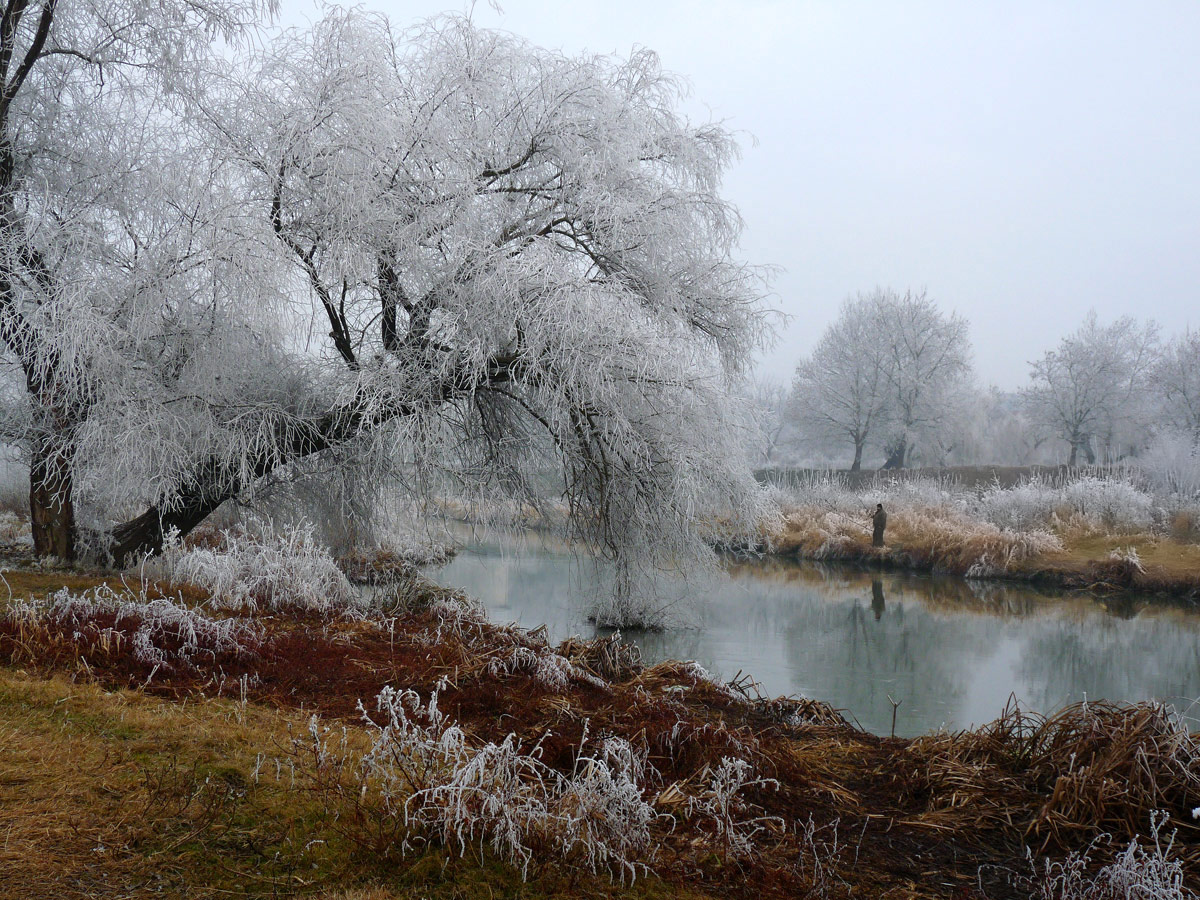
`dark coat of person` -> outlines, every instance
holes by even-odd
[[[887,515],[881,504],[878,504],[876,510],[871,519],[873,526],[873,534],[872,545],[875,547],[882,547],[884,542],[884,533],[887,521]]]

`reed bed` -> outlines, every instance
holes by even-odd
[[[915,738],[904,750],[914,794],[927,793],[927,808],[911,820],[923,826],[1003,833],[1030,842],[1040,851],[1077,849],[1102,834],[1131,839],[1145,829],[1152,815],[1166,810],[1190,863],[1200,863],[1200,829],[1193,812],[1200,803],[1200,745],[1169,707],[1153,702],[1124,705],[1101,702],[1078,703],[1046,717],[1023,709],[1011,701],[998,719],[977,730]]]

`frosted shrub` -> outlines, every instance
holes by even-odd
[[[1111,528],[1144,529],[1152,526],[1154,519],[1154,499],[1125,480],[1085,477],[1069,483],[1063,487],[1063,498],[1077,513],[1085,518]]]
[[[255,611],[299,610],[326,613],[341,611],[363,611],[367,605],[365,598],[354,589],[328,552],[314,541],[312,526],[297,526],[259,536],[241,528],[223,532],[225,546],[221,548],[169,549],[157,566],[174,579],[190,582],[210,592],[214,606],[219,608]]]
[[[144,588],[132,596],[119,594],[107,585],[101,585],[84,594],[75,594],[65,587],[47,598],[28,598],[13,602],[4,617],[5,623],[16,628],[48,628],[70,634],[73,641],[119,651],[122,642],[128,641],[135,659],[144,665],[169,669],[179,662],[190,666],[197,657],[230,654],[241,656],[253,654],[264,640],[261,628],[243,620],[212,618],[171,598],[148,599]]]
[[[1030,859],[1031,876],[1017,879],[1018,886],[1030,890],[1031,896],[1040,900],[1195,900],[1196,894],[1183,886],[1184,872],[1182,861],[1172,857],[1174,835],[1164,840],[1160,835],[1161,828],[1168,818],[1165,812],[1151,814],[1151,844],[1145,847],[1136,838],[1107,865],[1095,870],[1091,856],[1100,845],[1111,840],[1106,836],[1097,839],[1081,852],[1072,852],[1061,862],[1045,861],[1041,869]]]
[[[460,728],[438,711],[436,691],[425,705],[414,692],[385,688],[377,698],[378,721],[364,711],[364,719],[374,734],[373,746],[361,762],[362,791],[377,785],[388,815],[402,817],[405,827],[429,833],[465,853],[468,847],[489,845],[495,853],[527,873],[536,852],[550,852],[595,872],[606,870],[633,877],[651,851],[650,828],[657,817],[638,784],[647,777],[647,759],[622,739],[609,738],[590,756],[581,747],[573,771],[565,776],[543,763],[537,744],[527,753],[514,733],[499,742],[473,747]]]
[[[771,827],[782,828],[783,820],[776,817],[752,815],[750,803],[740,795],[743,790],[752,787],[772,787],[778,790],[778,782],[773,779],[765,779],[755,776],[753,767],[747,760],[724,756],[717,769],[710,772],[711,780],[709,787],[698,796],[689,798],[688,809],[690,814],[712,822],[717,837],[727,855],[733,858],[742,858],[753,854],[756,835]]]
[[[28,539],[29,526],[20,516],[10,511],[0,511],[0,542],[9,543]]]
[[[1137,463],[1143,474],[1159,493],[1186,499],[1200,498],[1200,446],[1192,435],[1182,432],[1169,432],[1158,435]]]
[[[978,511],[985,520],[1000,527],[1019,530],[1050,523],[1061,501],[1056,491],[1044,481],[1036,479],[1008,488],[995,485],[984,492],[978,502]]]
[[[1133,530],[1147,529],[1153,525],[1155,509],[1153,498],[1124,479],[1085,476],[1060,486],[1053,485],[1042,479],[1034,479],[1011,488],[993,487],[984,492],[977,504],[977,511],[988,521],[999,526],[1014,529],[1024,529],[1053,523],[1057,518],[1076,516],[1097,527]]]
[[[594,872],[615,867],[634,878],[635,867],[631,860],[645,854],[650,846],[650,828],[659,816],[644,799],[640,784],[646,779],[648,766],[646,753],[637,751],[626,739],[610,736],[602,742],[598,753],[586,757],[581,746],[571,777],[565,780],[558,804],[565,823],[559,837],[560,849],[564,856],[574,852],[579,854],[587,868]]]
[[[560,692],[568,690],[572,682],[582,682],[594,687],[608,688],[604,682],[573,664],[563,656],[548,649],[515,646],[509,654],[492,660],[486,668],[490,677],[502,677],[517,674],[526,674],[545,687]]]

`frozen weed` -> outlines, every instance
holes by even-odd
[[[840,819],[835,819],[826,825],[818,826],[810,813],[806,823],[796,823],[800,847],[796,868],[809,887],[809,896],[823,899],[833,896],[835,892],[848,892],[850,887],[838,873],[843,864],[842,856],[846,849],[839,837]]]
[[[224,533],[224,547],[185,549],[177,544],[167,549],[161,560],[149,563],[155,570],[174,580],[190,582],[208,591],[216,608],[248,611],[309,611],[323,613],[363,613],[368,605],[363,596],[353,588],[327,551],[314,541],[312,525],[298,526],[260,535],[240,527]]]
[[[1135,837],[1111,862],[1097,869],[1093,856],[1104,845],[1111,843],[1111,836],[1102,835],[1091,841],[1083,851],[1073,851],[1060,862],[1044,860],[1040,868],[1029,853],[1030,873],[1012,879],[1013,884],[1038,900],[1195,900],[1197,894],[1184,887],[1184,869],[1182,861],[1172,856],[1174,835],[1165,838],[1159,833],[1169,816],[1160,810],[1150,815],[1151,842],[1145,846]]]
[[[1152,527],[1155,519],[1154,499],[1125,478],[1084,476],[1062,484],[1055,484],[1044,478],[1038,477],[1011,488],[993,487],[984,492],[977,502],[978,513],[987,521],[1006,528],[1026,529],[1038,526],[1047,526],[1074,519],[1085,526],[1111,530],[1137,531]]]
[[[515,646],[508,655],[493,659],[487,666],[487,673],[493,677],[504,677],[523,673],[549,689],[561,692],[568,690],[573,682],[580,682],[605,690],[609,687],[604,681],[576,666],[563,656],[552,650]]]
[[[29,531],[29,526],[26,520],[12,511],[4,510],[0,512],[0,542],[5,543],[23,542],[28,539]]]
[[[756,835],[766,830],[783,828],[784,822],[779,817],[753,815],[750,801],[739,795],[747,788],[779,787],[777,780],[756,777],[752,764],[743,759],[725,756],[715,770],[707,770],[711,780],[708,787],[698,795],[688,798],[688,814],[712,823],[716,838],[727,858],[740,859],[750,856],[754,852]]]
[[[606,738],[590,753],[586,747],[586,732],[572,771],[564,775],[541,761],[539,744],[526,751],[516,734],[477,746],[438,710],[436,691],[424,705],[416,693],[387,687],[377,696],[375,715],[362,712],[373,742],[356,766],[359,799],[374,791],[382,801],[376,813],[392,822],[379,830],[404,836],[399,847],[406,850],[414,837],[435,838],[465,854],[468,848],[490,846],[494,853],[521,869],[524,878],[537,857],[552,856],[595,873],[634,878],[653,855],[650,828],[660,816],[644,798],[640,783],[650,775],[646,755],[619,738]],[[319,770],[327,766],[332,752],[314,719],[310,735],[310,754]]]

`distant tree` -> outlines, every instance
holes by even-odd
[[[794,439],[788,408],[790,398],[788,387],[783,383],[768,377],[755,378],[747,385],[744,398],[750,409],[749,455],[753,465],[763,467],[781,465],[789,455]]]
[[[1044,429],[1036,428],[1027,416],[1020,394],[992,387],[981,391],[968,383],[952,401],[955,412],[929,440],[934,448],[930,460],[939,465],[990,465],[1021,466],[1052,462],[1046,446],[1048,439]]]
[[[1100,325],[1095,312],[1091,312],[1077,331],[1063,338],[1056,350],[1047,351],[1042,358],[1030,363],[1032,384],[1024,393],[1025,404],[1031,419],[1068,443],[1070,449],[1068,465],[1076,465],[1081,450],[1088,464],[1096,462],[1095,438],[1111,446],[1119,429],[1141,413],[1148,386],[1148,376],[1157,360],[1158,330],[1153,321],[1140,326],[1132,317],[1124,317],[1107,326]]]
[[[854,452],[851,471],[860,471],[866,444],[881,427],[887,417],[892,396],[889,387],[887,343],[881,329],[878,306],[872,297],[861,296],[843,301],[838,318],[823,334],[810,356],[799,364],[794,378],[789,416],[808,441],[850,442]]]
[[[887,457],[884,468],[903,468],[908,464],[916,442],[923,436],[932,436],[954,417],[963,382],[971,373],[970,346],[967,321],[956,313],[944,314],[926,294],[907,291],[902,295],[890,289],[876,289],[869,297],[875,321],[873,328],[883,352],[883,369],[888,383],[889,433],[885,449]]]
[[[1190,330],[1174,338],[1167,343],[1153,369],[1151,389],[1160,405],[1163,424],[1190,435],[1194,443],[1200,443],[1200,332]]]

